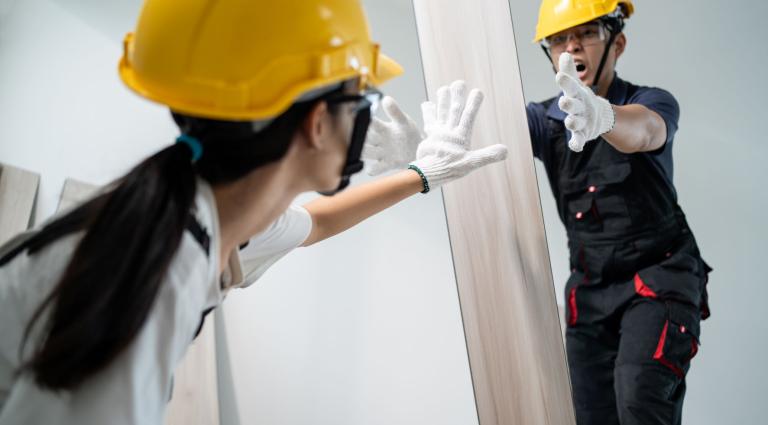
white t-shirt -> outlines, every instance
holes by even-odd
[[[25,327],[33,313],[61,276],[82,233],[72,234],[58,239],[30,257],[25,250],[0,269],[0,424],[73,424],[82,425],[161,424],[172,389],[172,374],[194,337],[203,311],[220,304],[227,289],[253,283],[277,260],[304,242],[311,231],[312,222],[308,212],[300,207],[291,207],[264,232],[254,237],[240,254],[233,252],[222,276],[218,276],[219,226],[215,200],[209,185],[199,179],[195,205],[195,216],[211,237],[208,255],[190,232],[185,231],[179,249],[171,264],[151,312],[135,340],[107,368],[90,378],[74,391],[55,393],[40,389],[28,374],[14,376],[20,363],[18,352]],[[23,354],[28,357],[40,339],[39,332],[33,332]],[[47,316],[43,315],[39,322],[43,324]]]

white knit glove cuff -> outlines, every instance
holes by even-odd
[[[423,160],[419,160],[412,162],[412,165],[417,166],[427,180],[429,190],[435,190],[444,184],[461,176],[458,174],[454,164],[444,160],[433,160],[433,158],[426,158]]]
[[[608,100],[598,96],[595,96],[596,102],[596,111],[598,118],[598,127],[596,130],[596,135],[592,138],[595,138],[612,130],[615,124],[615,112],[612,106]]]

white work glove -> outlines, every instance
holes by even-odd
[[[382,99],[382,107],[389,119],[388,123],[378,118],[374,118],[369,127],[366,140],[362,154],[369,175],[375,176],[390,170],[406,168],[411,161],[415,159],[417,147],[424,137],[415,122],[403,112],[393,98],[387,96]]]
[[[559,99],[558,106],[568,114],[564,122],[565,126],[571,131],[571,137],[568,143],[569,148],[576,152],[581,152],[585,144],[603,134],[612,130],[615,120],[615,113],[610,103],[605,99],[597,95],[580,81],[572,56],[565,52],[560,55],[559,62],[559,71],[556,75],[556,83],[563,91],[563,96]]]
[[[470,150],[470,137],[475,118],[483,99],[483,93],[474,88],[466,98],[466,84],[462,81],[454,81],[450,87],[444,86],[437,91],[437,105],[431,101],[421,104],[427,138],[418,146],[416,158],[411,164],[419,169],[427,180],[429,191],[450,181],[461,177],[485,165],[505,159],[507,155],[507,146],[498,144],[475,150]]]

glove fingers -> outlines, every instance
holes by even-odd
[[[578,79],[578,75],[573,57],[570,53],[565,52],[560,55],[559,62],[559,72],[560,72]]]
[[[387,143],[389,143],[386,137],[382,134],[380,134],[374,131],[369,131],[367,135],[365,140],[364,147],[374,147],[380,149]]]
[[[508,153],[508,149],[505,145],[499,144],[494,145],[472,151],[467,154],[467,160],[473,165],[473,169],[481,168],[486,165],[506,159]]]
[[[367,173],[371,176],[376,176],[388,171],[389,167],[387,165],[384,161],[374,160],[370,162],[366,162],[367,168]]]
[[[451,95],[451,101],[450,108],[447,120],[447,123],[450,128],[456,127],[459,123],[463,111],[465,106],[466,84],[463,80],[457,80],[452,83],[450,87]]]
[[[440,123],[445,123],[447,119],[450,107],[450,101],[451,103],[450,94],[450,90],[448,86],[443,86],[438,89],[437,94],[437,121]]]
[[[362,154],[364,155],[367,154],[367,157],[373,159],[381,159],[385,156],[386,150],[383,146],[379,145],[371,144],[364,145]]]
[[[571,133],[571,137],[568,143],[570,149],[575,152],[581,152],[586,142],[585,138],[582,133],[577,131]]]
[[[378,160],[383,158],[383,149],[377,145],[366,143],[363,147],[361,154],[361,158],[369,160]]]
[[[479,89],[473,89],[470,93],[467,99],[465,108],[461,116],[459,123],[459,128],[458,130],[461,137],[468,142],[469,141],[474,124],[476,116],[483,101],[484,95]]]
[[[584,118],[577,115],[568,115],[565,120],[564,123],[566,127],[573,132],[579,131],[585,128],[586,124],[586,120]]]
[[[371,121],[368,130],[368,137],[370,137],[372,133],[376,133],[377,135],[382,134],[386,134],[388,131],[387,124],[379,118],[374,117]]]
[[[403,126],[408,124],[411,120],[400,108],[396,101],[390,96],[385,96],[382,102],[382,107],[391,120]]]
[[[431,127],[435,124],[436,120],[436,104],[430,101],[426,101],[421,104],[422,116],[424,123],[424,128],[426,129]]]
[[[583,113],[586,109],[584,103],[580,100],[576,98],[566,96],[562,96],[558,101],[558,105],[560,109],[568,114],[574,115]]]
[[[556,75],[556,83],[563,91],[568,97],[577,97],[581,88],[581,84],[577,77],[574,77],[563,72],[558,72]]]

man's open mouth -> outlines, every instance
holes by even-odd
[[[584,64],[580,62],[576,62],[575,65],[578,77],[580,80],[584,81],[587,75],[587,66]]]

